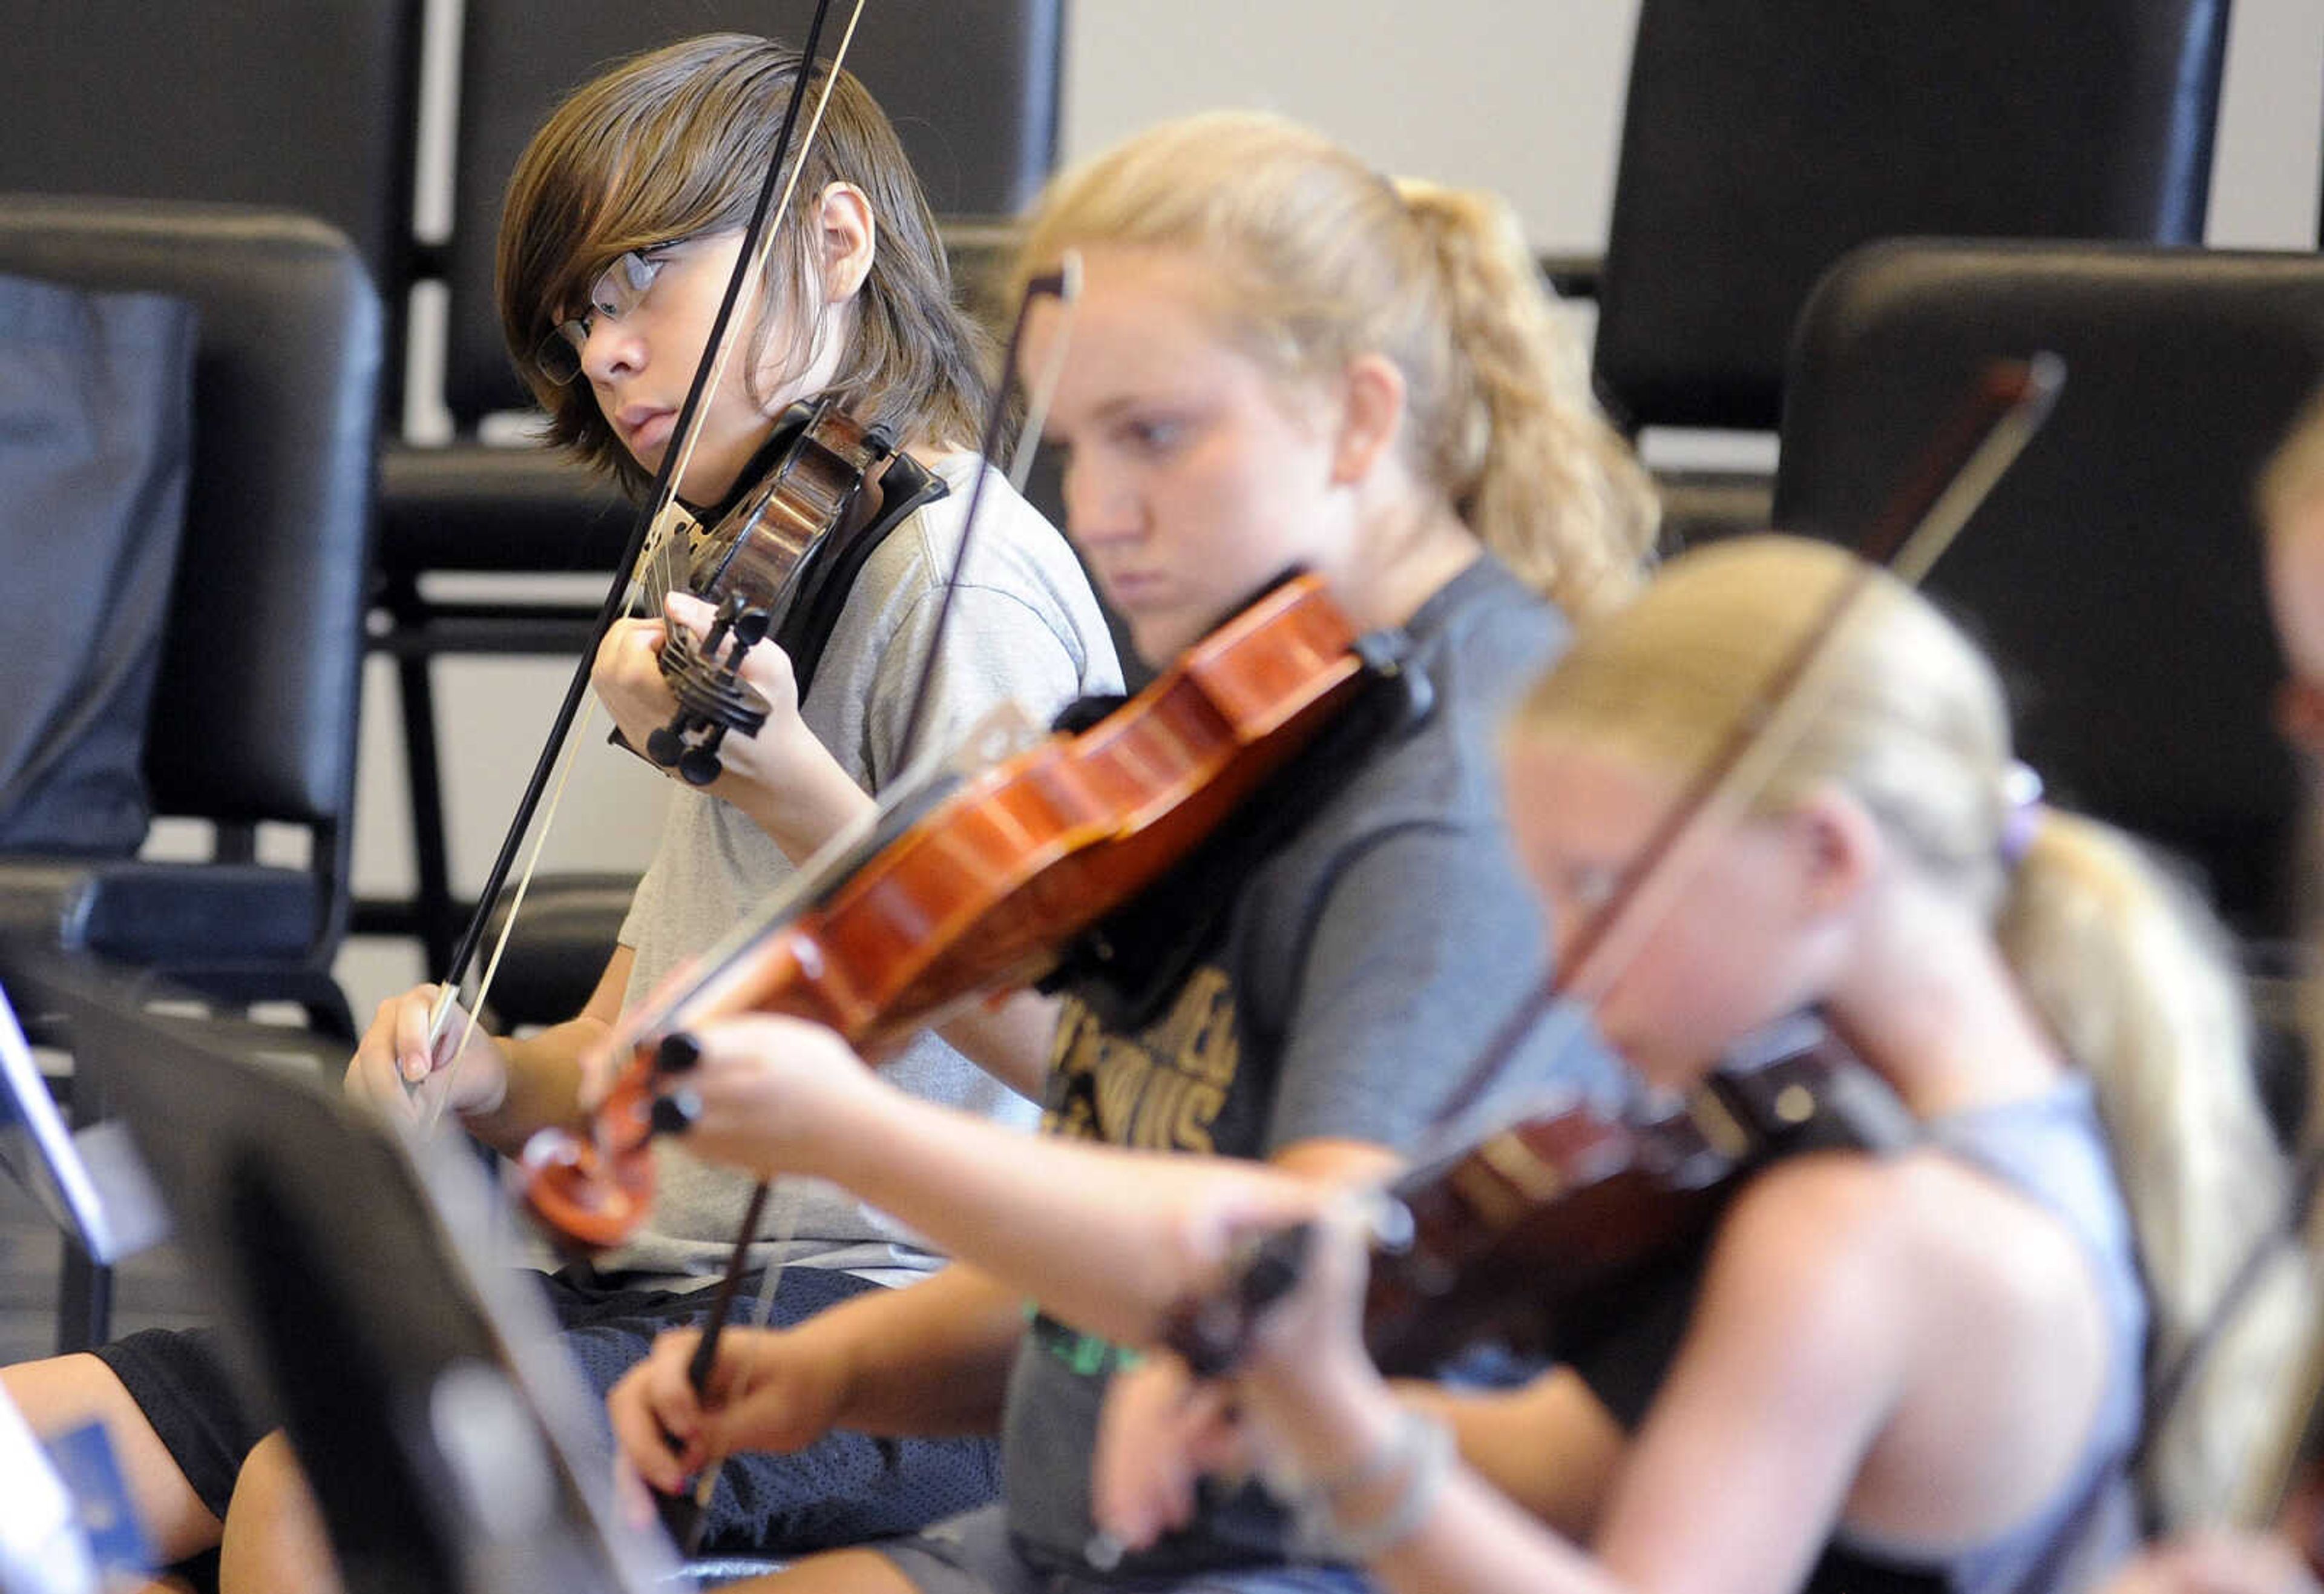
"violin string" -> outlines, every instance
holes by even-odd
[[[559,752],[582,714],[596,649],[636,593],[639,569],[657,519],[675,497],[677,448],[666,454],[633,528],[512,819],[485,876],[474,908],[449,961],[442,984],[456,991],[474,959],[487,922],[549,784]],[[818,0],[807,33],[798,79],[794,84],[770,164],[745,229],[746,243],[758,244],[770,229],[770,214],[832,0]],[[674,444],[691,437],[705,416],[709,367],[706,360],[697,366],[672,430]],[[710,346],[723,344],[743,284],[745,264],[739,257],[711,329]],[[449,1004],[439,1004],[432,1015],[427,1043],[432,1051]]]

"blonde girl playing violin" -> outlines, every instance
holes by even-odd
[[[2120,832],[2027,800],[1993,670],[1929,604],[1882,576],[1839,630],[1805,728],[1740,817],[1726,820],[1596,1012],[1601,1032],[1656,1087],[1687,1089],[1756,1025],[1813,1006],[1920,1123],[1901,1152],[1821,1151],[1776,1163],[1744,1185],[1675,1284],[1623,1302],[1609,1350],[1513,1395],[1444,1402],[1464,1462],[1377,1375],[1360,1340],[1361,1226],[1335,1213],[1308,1278],[1267,1318],[1232,1384],[1195,1392],[1169,1356],[1117,1391],[1094,1486],[1101,1521],[1135,1545],[1185,1512],[1189,1477],[1233,1451],[1296,1478],[1324,1543],[1362,1557],[1388,1589],[1733,1590],[1919,1586],[1988,1591],[2082,1587],[2129,1548],[2141,1524],[2131,1467],[2146,1361],[2184,1349],[2258,1234],[2278,1219],[2284,1172],[2249,1076],[2239,1000],[2217,927]],[[1633,606],[1583,632],[1509,722],[1505,774],[1519,856],[1566,935],[1637,869],[1646,837],[1851,571],[1852,555],[1824,544],[1768,536],[1716,545],[1673,561]],[[2152,1480],[2181,1517],[2208,1506],[2247,1441],[2253,1365],[2230,1367],[2164,1435]],[[1196,1207],[1189,1219],[1215,1234],[1225,1214]]]
[[[659,847],[588,1007],[569,1023],[522,1039],[477,1033],[456,1057],[458,1012],[429,1041],[434,986],[383,1002],[348,1070],[348,1089],[394,1116],[453,1112],[482,1140],[513,1154],[536,1128],[574,1119],[579,1059],[632,1001],[787,880],[796,861],[862,814],[921,750],[947,750],[989,708],[1014,702],[1038,719],[1083,693],[1119,690],[1119,665],[1094,597],[1063,538],[998,478],[990,481],[951,626],[938,638],[934,619],[957,553],[989,394],[983,337],[957,307],[933,218],[886,116],[852,76],[842,73],[761,275],[740,302],[740,337],[676,493],[706,520],[753,478],[792,402],[831,393],[855,419],[882,427],[944,489],[890,531],[854,576],[804,695],[788,658],[770,642],[753,650],[743,673],[774,705],[764,730],[724,743],[725,773],[709,789],[676,791]],[[706,346],[800,65],[798,51],[765,39],[722,33],[685,41],[622,64],[574,93],[539,131],[510,182],[500,246],[499,295],[511,354],[549,415],[549,439],[636,489],[659,469]],[[226,1588],[325,1587],[331,1575],[287,1448],[261,1437],[233,1400],[207,1338],[157,1334],[7,1373],[7,1388],[38,1426],[104,1414],[126,1455],[150,1537],[171,1561],[225,1541]],[[989,1444],[889,1447],[843,1435],[810,1455],[731,1468],[712,1504],[710,1542],[783,1552],[910,1525],[989,1497],[996,1485]],[[570,1347],[602,1388],[645,1350],[658,1328],[698,1318],[743,1213],[750,1182],[662,1148],[653,1218],[625,1250],[542,1279]],[[789,1262],[779,1321],[929,1271],[938,1261],[920,1238],[837,1192],[786,1182],[769,1205],[755,1257]],[[1050,1013],[1034,1001],[952,1031],[1001,1070],[996,1080],[936,1036],[922,1037],[890,1065],[899,1085],[967,1111],[1028,1123]],[[667,616],[618,623],[595,661],[596,690],[634,746],[668,720],[672,701],[654,660],[669,625],[704,626],[704,605],[673,597]],[[913,686],[934,652],[935,689],[916,746],[903,745]]]
[[[1291,565],[1314,571],[1358,627],[1401,633],[1409,678],[1427,683],[1344,760],[1231,823],[1255,850],[1133,915],[1141,933],[1117,941],[1118,986],[1073,989],[1053,1048],[1044,1135],[1031,1141],[904,1097],[867,1072],[826,1031],[768,1018],[705,1027],[694,1150],[755,1168],[802,1171],[844,1183],[932,1237],[957,1259],[936,1278],[779,1334],[728,1336],[706,1404],[683,1375],[693,1338],[673,1335],[613,1394],[613,1419],[632,1462],[665,1491],[720,1452],[803,1444],[835,1426],[883,1434],[1002,1431],[1007,1500],[914,1536],[800,1562],[778,1580],[783,1589],[1348,1588],[1351,1572],[1288,1564],[1283,1520],[1263,1498],[1231,1498],[1120,1567],[1091,1561],[1085,1482],[1097,1406],[1120,1351],[1194,1276],[1159,1222],[1167,1191],[1281,1175],[1326,1187],[1378,1177],[1541,968],[1543,928],[1506,848],[1492,776],[1491,727],[1580,614],[1628,592],[1655,524],[1643,475],[1600,416],[1506,209],[1485,197],[1390,181],[1308,131],[1260,116],[1216,115],[1159,126],[1059,180],[1029,220],[1020,277],[1050,271],[1076,251],[1084,286],[1071,321],[1045,301],[1029,327],[1028,371],[1064,352],[1049,434],[1066,451],[1068,529],[1148,661],[1163,667]],[[1600,1052],[1523,1057],[1526,1081],[1612,1082]]]

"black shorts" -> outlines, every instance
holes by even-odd
[[[984,1439],[887,1440],[842,1432],[791,1455],[737,1455],[722,1469],[706,1524],[705,1547],[788,1555],[908,1532],[995,1499],[999,1491],[998,1446]],[[272,1424],[242,1400],[214,1331],[149,1330],[115,1341],[97,1352],[125,1386],[205,1506],[223,1518],[243,1461]],[[557,1275],[528,1274],[543,1292],[577,1365],[598,1398],[592,1404],[608,1467],[613,1445],[601,1398],[663,1330],[698,1323],[715,1293],[608,1288]],[[880,1286],[836,1270],[794,1265],[780,1277],[770,1321],[778,1327],[794,1325],[837,1302]],[[756,1275],[735,1293],[729,1321],[746,1321],[756,1312]],[[354,1442],[376,1442],[376,1436],[350,1436]]]

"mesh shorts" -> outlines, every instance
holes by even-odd
[[[994,1499],[999,1492],[998,1446],[984,1439],[892,1440],[836,1432],[793,1455],[737,1455],[722,1469],[706,1523],[705,1547],[787,1555],[906,1533]],[[205,1506],[223,1518],[244,1457],[272,1424],[239,1397],[220,1339],[211,1330],[149,1330],[115,1341],[96,1352],[124,1384]],[[599,1399],[591,1403],[608,1468],[613,1444],[601,1398],[664,1330],[696,1324],[710,1306],[714,1293],[606,1289],[535,1274],[563,1331],[560,1336]],[[794,1324],[840,1301],[879,1286],[835,1270],[793,1265],[780,1278],[770,1321],[777,1327]],[[756,1277],[736,1291],[729,1321],[744,1321],[755,1311]],[[376,1436],[360,1435],[349,1442],[380,1442]]]
[[[1112,1578],[1093,1569],[1068,1571],[1041,1568],[1019,1552],[1007,1532],[1005,1506],[994,1505],[935,1524],[916,1534],[864,1546],[889,1560],[922,1594],[1373,1594],[1378,1586],[1354,1570],[1342,1567],[1277,1566],[1190,1573],[1179,1578]]]

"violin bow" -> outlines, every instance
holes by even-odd
[[[451,1068],[455,1076],[534,876],[579,742],[574,732],[588,720],[590,672],[600,644],[632,600],[640,565],[652,549],[654,578],[646,583],[658,598],[666,595],[668,551],[678,533],[669,519],[685,464],[690,459],[706,414],[706,398],[724,370],[741,327],[735,312],[745,289],[757,281],[805,164],[806,150],[821,121],[866,0],[854,0],[844,32],[825,71],[810,124],[791,161],[794,135],[832,0],[817,0],[773,153],[753,205],[735,267],[726,284],[702,361],[698,363],[648,499],[641,505],[576,670],[442,983],[427,1033],[432,1050],[482,940],[485,926],[554,774],[557,787],[520,877],[509,912],[473,999]],[[436,1117],[451,1092],[446,1083]]]
[[[1876,580],[1886,577],[1916,588],[2047,419],[2065,379],[2062,359],[2044,351],[2022,361],[1995,361],[1981,371],[1976,387],[1950,425],[1938,434],[1883,516],[1857,549],[1857,563],[1764,682],[1753,710],[1740,716],[1647,839],[1633,868],[1606,904],[1581,928],[1562,963],[1521,1001],[1447,1097],[1434,1120],[1440,1133],[1465,1115],[1554,1004],[1569,1002],[1577,1012],[1594,1004],[1635,955],[1641,941],[1675,902],[1719,820],[1739,812],[1806,729],[1821,700],[1821,677],[1831,657],[1827,645]]]
[[[1068,249],[1057,271],[1028,280],[1015,314],[986,422],[976,473],[943,596],[899,738],[910,768],[927,772],[936,765],[933,753],[916,754],[945,637],[982,509],[990,460],[1001,454],[1006,428],[1008,394],[1032,306],[1045,296],[1058,299],[1065,313],[1038,380],[1028,385],[1028,415],[1007,473],[1012,490],[1021,491],[1063,366],[1082,279],[1080,257]],[[822,866],[803,867],[800,876],[816,880],[811,888],[798,881],[703,957],[704,973],[686,980],[682,995],[655,998],[660,1015],[643,1021],[641,1033],[682,1013],[685,1005],[772,931],[786,923],[853,863],[856,846],[899,801],[916,790],[926,774],[893,782],[890,797],[865,822],[825,845]],[[705,1393],[772,1182],[757,1181],[687,1372],[697,1396]],[[701,1469],[691,1494],[663,1508],[686,1554],[697,1553],[712,1497],[726,1458],[722,1454]],[[785,1267],[779,1260],[765,1270],[749,1327],[765,1329]],[[665,1071],[678,1071],[690,1063],[693,1043],[678,1032],[663,1040]],[[772,1237],[779,1247],[791,1238],[786,1217],[783,1233]]]

